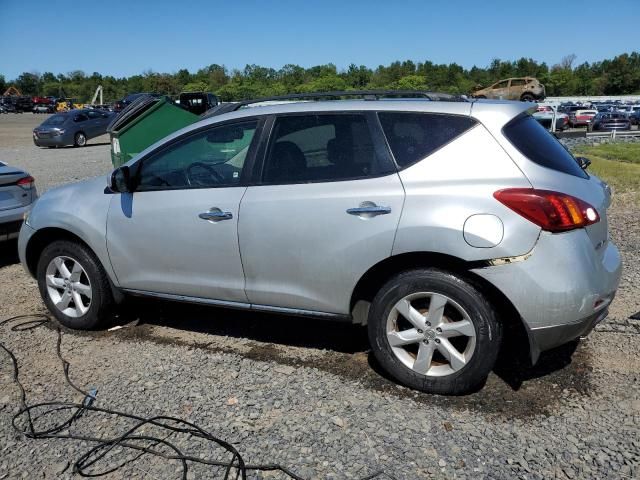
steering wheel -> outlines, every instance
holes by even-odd
[[[200,180],[197,175],[193,175],[192,170],[197,167],[201,167],[202,169],[206,170],[212,180],[214,180],[214,183],[224,183],[225,181],[224,177],[219,173],[211,166],[203,162],[194,162],[187,168],[186,173],[187,179],[190,185],[194,184],[198,186],[204,186],[202,187],[210,186],[210,183],[205,183]]]

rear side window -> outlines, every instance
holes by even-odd
[[[276,119],[264,168],[263,181],[272,184],[335,181],[376,176],[393,171],[393,166],[388,164],[376,151],[367,119],[363,114],[323,114],[321,115],[297,115],[280,117]]]
[[[503,129],[503,133],[506,137],[522,154],[535,163],[544,167],[564,173],[583,178],[589,178],[568,150],[534,118],[526,113],[517,117],[506,125]]]
[[[383,130],[399,168],[404,168],[423,159],[476,125],[476,121],[470,117],[453,115],[424,113],[379,112],[379,117]]]

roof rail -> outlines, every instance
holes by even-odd
[[[254,99],[231,103],[223,103],[203,113],[200,118],[207,118],[235,111],[253,104],[268,102],[308,100],[341,99],[345,97],[361,97],[365,100],[379,100],[382,98],[419,98],[434,101],[467,101],[464,97],[444,93],[414,90],[350,90],[346,91],[338,91],[318,92],[291,94]]]

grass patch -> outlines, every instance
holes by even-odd
[[[590,157],[597,157],[603,159],[619,162],[631,163],[640,165],[640,143],[606,143],[593,146],[579,146],[574,149],[574,152],[579,155]]]
[[[640,204],[640,144],[602,144],[595,146],[581,146],[572,150],[575,155],[588,157],[592,162],[588,170],[604,180],[613,188],[615,194],[622,193],[633,193],[633,204]]]

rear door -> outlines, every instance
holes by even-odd
[[[404,197],[404,191],[398,175],[384,144],[373,114],[350,112],[286,115],[275,117],[258,184],[248,188],[241,205],[239,227],[240,247],[246,279],[246,294],[252,304],[343,314],[349,314],[351,294],[358,280],[369,268],[390,255]]]
[[[106,133],[107,119],[104,117],[107,115],[102,112],[94,110],[91,110],[86,113],[89,119],[87,130],[88,130],[88,136],[92,138],[99,136]]]
[[[515,78],[510,80],[509,93],[507,99],[514,100],[519,100],[523,92],[525,84],[526,84],[526,80],[524,79]]]
[[[88,139],[94,136],[92,132],[94,131],[95,127],[86,112],[81,112],[73,115],[73,120],[74,132],[83,132]]]

